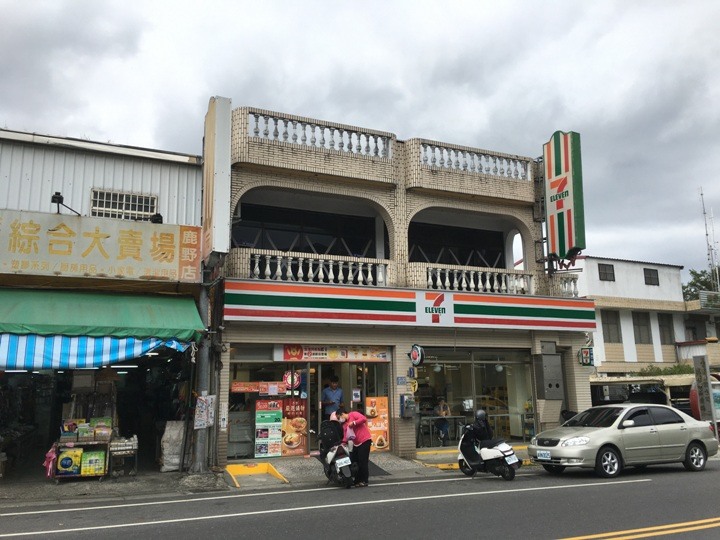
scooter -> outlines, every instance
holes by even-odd
[[[515,454],[513,448],[501,439],[493,439],[482,441],[478,440],[473,425],[466,425],[458,445],[459,454],[458,459],[459,468],[465,475],[473,477],[477,472],[491,473],[508,481],[514,480],[516,471],[522,464]]]
[[[351,462],[352,442],[342,443],[342,426],[336,421],[329,420],[322,422],[319,437],[319,443],[320,459],[323,465],[324,472],[328,480],[328,483],[332,482],[343,487],[350,488],[355,483],[355,479],[358,473],[358,465]]]

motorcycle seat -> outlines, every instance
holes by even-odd
[[[483,440],[479,442],[479,447],[482,448],[491,448],[505,442],[505,440],[503,439],[486,439],[488,440]]]

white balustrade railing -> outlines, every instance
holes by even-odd
[[[422,142],[420,159],[423,165],[442,168],[510,178],[515,178],[523,180],[529,180],[529,173],[532,159],[526,158],[500,155],[482,150],[473,150],[453,148],[435,143]]]
[[[509,294],[528,295],[534,294],[534,284],[531,274],[499,269],[455,268],[427,267],[427,288],[437,290],[447,290]]]
[[[552,278],[557,288],[557,295],[564,297],[571,297],[575,298],[578,297],[578,274],[559,274],[555,273]]]
[[[357,128],[347,127],[314,121],[289,118],[276,114],[270,114],[253,111],[248,111],[248,130],[250,135],[259,138],[312,147],[338,151],[368,156],[387,158],[391,158],[391,138],[386,135],[361,130]]]
[[[387,287],[387,263],[380,260],[374,262],[362,261],[345,261],[323,256],[282,255],[260,254],[251,254],[249,278],[253,279],[283,281],[371,286],[376,287]]]

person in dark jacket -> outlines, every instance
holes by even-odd
[[[475,414],[475,421],[473,425],[473,428],[476,439],[480,441],[490,440],[493,436],[493,431],[489,424],[486,412],[480,408]]]

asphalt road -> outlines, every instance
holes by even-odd
[[[117,503],[68,504],[41,508],[34,506],[0,512],[0,538],[32,537],[85,539],[94,538],[244,538],[280,539],[375,538],[522,538],[545,539],[570,538],[648,538],[680,534],[683,539],[715,539],[720,537],[720,508],[717,489],[720,484],[720,460],[711,460],[703,473],[688,473],[679,465],[629,469],[616,480],[603,480],[586,471],[568,471],[556,478],[535,467],[522,468],[513,482],[483,475],[469,480],[456,471],[433,479],[376,482],[368,488],[340,489],[336,488],[284,489],[164,499]]]

